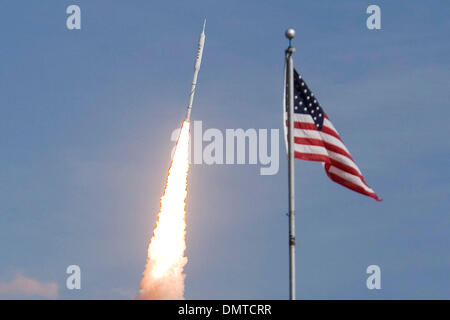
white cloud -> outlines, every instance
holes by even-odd
[[[53,282],[44,283],[27,277],[19,273],[20,274],[16,274],[12,281],[6,283],[0,282],[0,296],[4,298],[17,298],[36,297],[50,299],[54,299],[58,298],[58,285]]]

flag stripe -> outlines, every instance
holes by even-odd
[[[342,155],[347,157],[348,158],[353,161],[352,157],[351,156],[347,151],[340,148],[340,147],[326,141],[324,140],[307,137],[304,137],[294,136],[294,143],[298,144],[309,145],[321,146],[331,151]]]
[[[368,192],[373,193],[373,190],[369,187],[364,184],[360,176],[355,176],[332,165],[331,166],[327,166],[328,168],[328,172],[336,175],[351,182],[356,185],[360,186]]]
[[[317,130],[316,126],[312,123],[298,122],[294,122],[294,128],[298,129],[309,130]],[[328,134],[342,141],[340,137],[337,132],[330,128],[325,126],[323,126],[321,132]]]
[[[347,171],[355,175],[362,176],[362,175],[359,169],[353,161],[349,159],[348,158],[336,153],[329,150],[328,149],[328,153],[331,160],[336,162],[339,163],[338,167],[342,166],[343,170]],[[344,169],[347,168],[349,169]]]
[[[324,124],[322,125],[326,126],[332,130],[339,136],[339,134],[332,123],[331,122],[328,118],[329,117],[325,117]]]
[[[317,146],[294,144],[295,157],[297,158],[305,160],[326,162],[340,169],[358,177],[363,178],[359,170],[353,162],[341,162],[347,158],[342,157],[338,158],[339,155],[335,153],[326,150],[324,147]],[[306,158],[300,156],[301,154],[305,154]]]
[[[342,142],[341,140],[337,139],[333,136],[321,132],[317,130],[308,130],[294,129],[294,137],[298,136],[299,137],[316,139],[321,140],[323,140],[328,143],[336,146],[343,150],[349,154],[350,154],[348,150]]]
[[[314,122],[311,116],[303,114],[294,114],[294,122],[303,122],[310,123],[314,124]],[[288,118],[287,115],[286,118]]]
[[[365,195],[373,198],[378,201],[382,201],[381,200],[377,195],[375,192],[369,192],[360,186],[356,185],[353,183],[337,175],[326,170],[326,167],[325,170],[330,179],[337,183],[342,185],[352,190]]]

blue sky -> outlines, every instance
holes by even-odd
[[[328,299],[450,298],[450,275],[449,158],[450,46],[448,41],[450,4],[440,1],[183,1],[58,1],[32,2],[20,0],[3,3],[0,18],[0,112],[0,283],[10,283],[17,273],[43,283],[57,283],[59,299],[126,299],[135,297],[144,268],[149,237],[154,226],[170,158],[170,133],[179,125],[185,114],[195,52],[203,18],[208,18],[203,62],[192,117],[203,122],[204,128],[281,128],[281,101],[285,28],[297,29],[295,63],[339,131],[368,181],[384,201],[379,203],[331,183],[320,164],[296,161],[297,247],[297,298]],[[190,170],[187,225],[186,299],[284,299],[288,297],[287,202],[287,169],[284,152],[280,148],[280,172],[275,176],[260,176],[258,165],[194,165]],[[66,266],[77,263],[82,269],[82,290],[65,290]],[[82,30],[66,30],[66,7],[77,3],[82,9]],[[371,31],[366,28],[366,7],[378,3],[382,14],[382,30]],[[375,263],[382,271],[382,290],[367,290],[365,269]],[[0,293],[0,297],[32,298],[36,296]]]

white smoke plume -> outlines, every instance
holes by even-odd
[[[148,249],[148,253],[147,262],[141,283],[138,299],[158,300],[167,299],[179,300],[184,298],[184,285],[185,275],[183,271],[188,259],[184,254],[186,248],[185,237],[186,232],[185,213],[185,203],[187,195],[187,180],[189,168],[189,131],[190,123],[186,121],[183,123],[167,178],[165,189],[161,201],[157,224],[154,230]]]

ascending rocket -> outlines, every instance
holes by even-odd
[[[189,102],[186,115],[186,121],[189,121],[191,113],[193,102],[195,92],[197,83],[197,79],[201,64],[202,57],[205,39],[205,32],[206,18],[204,21],[203,28],[198,44],[198,48],[195,62],[194,67],[194,72],[191,89],[189,97]]]

